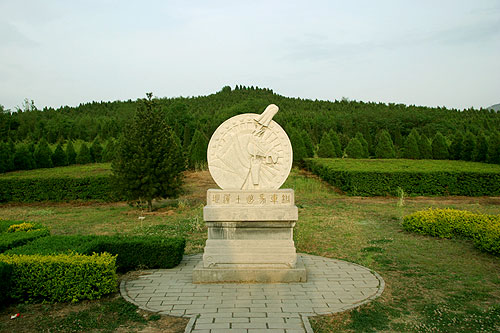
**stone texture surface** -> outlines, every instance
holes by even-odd
[[[177,268],[144,271],[142,275],[136,279],[122,281],[120,289],[124,298],[146,310],[174,316],[192,317],[187,328],[187,332],[218,332],[224,330],[235,332],[311,332],[307,317],[322,314],[329,314],[343,311],[358,306],[379,296],[384,288],[384,281],[378,274],[364,267],[344,261],[303,254],[299,255],[308,272],[308,281],[303,283],[255,284],[192,284],[192,270],[201,260],[201,254],[186,257]]]
[[[207,151],[207,159],[210,172],[214,180],[221,189],[278,189],[288,177],[293,162],[291,143],[285,131],[272,119],[279,109],[276,105],[270,104],[261,115],[250,113],[237,115],[223,122],[215,131],[210,140]]]

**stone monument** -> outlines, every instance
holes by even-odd
[[[293,239],[293,229],[298,218],[298,210],[294,203],[294,191],[290,189],[279,189],[287,178],[292,166],[292,148],[288,137],[284,130],[272,119],[279,109],[276,105],[270,104],[262,114],[240,114],[225,121],[216,130],[210,140],[207,153],[209,171],[220,189],[208,189],[207,194],[207,203],[203,212],[208,229],[208,236],[202,260],[193,271],[193,283],[239,282],[306,282],[306,269],[297,257]]]

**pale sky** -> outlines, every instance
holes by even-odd
[[[83,102],[136,99],[151,91],[158,97],[195,96],[215,93],[226,85],[233,87],[237,84],[269,88],[284,96],[329,100],[348,98],[352,100],[398,103],[456,108],[486,107],[500,102],[500,0],[407,1],[403,0],[385,1],[236,1],[104,1],[0,0],[0,105],[13,110],[26,98],[34,100],[37,107],[69,105],[73,106]]]

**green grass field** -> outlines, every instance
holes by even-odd
[[[491,164],[453,160],[422,160],[400,159],[347,159],[334,158],[330,159],[324,158],[317,158],[318,161],[327,165],[334,170],[345,171],[367,171],[390,172],[466,172],[489,173],[500,173],[500,165],[495,164]]]
[[[78,178],[82,177],[98,175],[111,175],[111,163],[93,163],[95,164],[73,165],[64,167],[46,168],[30,170],[13,171],[11,172],[0,174],[0,178],[41,178],[64,177]]]
[[[469,241],[461,239],[441,239],[404,232],[400,222],[404,215],[431,207],[463,209],[488,214],[500,214],[500,197],[494,197],[372,198],[344,196],[312,174],[294,169],[283,188],[293,188],[296,192],[296,203],[299,208],[299,220],[295,229],[294,239],[299,252],[346,260],[363,265],[379,273],[386,281],[386,289],[380,298],[356,309],[338,314],[310,318],[315,332],[439,332],[491,332],[500,330],[500,258],[478,251]],[[207,231],[201,216],[207,188],[216,187],[207,171],[186,173],[185,194],[178,199],[155,202],[156,211],[149,213],[123,203],[0,204],[0,218],[40,222],[48,226],[54,234],[110,234],[121,233],[132,234],[179,235],[187,238],[186,253],[202,253]],[[112,298],[75,305],[14,305],[0,312],[0,332],[18,331],[24,328],[40,331],[57,331],[60,326],[70,331],[85,331],[92,330],[115,331],[117,326],[110,324],[106,317],[116,318],[125,331],[135,331],[161,324],[165,331],[182,332],[186,323],[175,317],[147,317],[144,322],[129,314],[133,312],[124,302]],[[10,320],[8,315],[21,311],[25,316],[17,320]],[[141,223],[138,216],[145,216]]]

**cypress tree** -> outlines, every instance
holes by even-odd
[[[419,135],[417,130],[414,128],[407,137],[404,144],[403,149],[403,157],[405,158],[412,159],[416,159],[420,158],[420,152],[419,147],[420,135]]]
[[[330,136],[330,138],[334,146],[335,150],[335,155],[338,157],[342,157],[342,151],[343,151],[341,143],[338,135],[335,131],[331,130],[329,134]]]
[[[500,164],[500,133],[496,133],[492,134],[489,141],[487,159],[488,163],[491,163]]]
[[[340,156],[336,154],[336,150],[334,145],[330,137],[329,133],[325,132],[322,137],[319,145],[317,155],[318,153],[318,157],[325,158],[329,158],[340,157]]]
[[[11,154],[11,150],[7,142],[0,142],[0,173],[2,173],[10,171],[14,169],[14,166],[13,155]]]
[[[54,152],[51,157],[52,161],[54,167],[63,166],[67,165],[67,157],[62,147],[62,144],[59,142]]]
[[[99,142],[98,138],[96,137],[92,143],[91,147],[90,148],[90,153],[92,161],[93,162],[98,163],[102,161],[103,148]]]
[[[446,138],[439,132],[437,132],[432,142],[432,155],[433,159],[443,160],[444,159],[448,159],[449,157],[448,146],[446,142]]]
[[[366,140],[361,132],[357,132],[355,136],[360,142],[362,144],[363,148],[363,158],[368,158],[369,156],[369,146],[367,140]]]
[[[207,155],[208,141],[204,134],[197,129],[196,129],[193,136],[188,152],[188,156],[187,157],[188,161],[188,165],[190,169],[200,169],[205,167],[207,163]]]
[[[53,167],[52,161],[51,156],[52,158],[52,152],[46,140],[42,139],[38,144],[36,147],[34,154],[35,163],[37,168],[48,168]]]
[[[182,182],[182,172],[185,168],[181,147],[174,138],[173,132],[168,126],[161,112],[156,100],[152,100],[152,94],[148,93],[146,99],[142,99],[132,120],[124,127],[123,134],[120,139],[116,157],[112,164],[113,175],[117,188],[127,199],[132,200],[146,201],[150,212],[152,209],[152,200],[159,198],[175,197],[180,193]]]
[[[488,142],[487,138],[482,131],[477,137],[477,141],[476,148],[473,155],[474,155],[474,161],[481,162],[486,162],[487,158],[488,148]]]
[[[297,129],[292,128],[290,131],[290,140],[292,145],[293,153],[293,163],[296,165],[302,165],[303,161],[303,159],[307,157],[307,154],[306,147],[303,141],[302,137],[300,133]]]
[[[455,160],[459,160],[460,159],[462,154],[463,137],[461,133],[462,132],[457,132],[454,136],[452,140],[451,144],[449,148],[450,157]]]
[[[114,159],[116,151],[116,146],[113,140],[109,140],[104,149],[103,148],[102,161],[105,162],[112,162]]]
[[[421,159],[432,159],[432,148],[430,140],[424,135],[422,135],[421,138],[419,150]]]
[[[302,130],[301,133],[302,139],[304,143],[306,151],[306,157],[312,158],[313,156],[314,158],[314,145],[308,133],[304,130]]]
[[[474,158],[474,152],[476,148],[476,139],[473,133],[467,131],[464,137],[462,145],[461,158],[462,160],[467,161],[472,161]]]
[[[68,141],[66,148],[67,164],[70,165],[76,164],[76,157],[77,155],[74,148],[72,141]]]
[[[29,149],[29,146],[25,144],[21,144],[16,147],[16,151],[14,157],[14,166],[15,170],[30,170],[35,168],[35,161],[32,154]]]
[[[388,134],[387,130],[383,130],[379,133],[378,138],[378,140],[377,145],[375,149],[375,154],[376,158],[395,158],[395,151],[393,143],[389,133]]]
[[[83,142],[80,147],[80,149],[76,157],[76,163],[79,164],[87,164],[92,162],[90,151],[86,143],[84,142]]]
[[[364,154],[364,148],[360,141],[359,142],[358,138],[354,137],[349,142],[345,150],[345,154],[350,158],[363,158]]]

